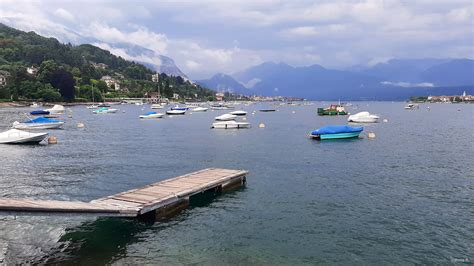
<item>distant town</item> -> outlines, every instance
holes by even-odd
[[[474,103],[474,96],[472,95],[468,95],[465,90],[462,95],[453,95],[447,96],[449,95],[435,96],[414,96],[410,98],[410,101],[415,102],[421,102],[442,103]]]

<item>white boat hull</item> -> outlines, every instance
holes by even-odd
[[[233,120],[238,117],[237,116],[232,114],[225,114],[217,117],[215,117],[215,120],[220,121],[229,121]]]
[[[236,111],[230,112],[230,114],[239,116],[243,116],[247,115],[247,112],[239,110],[240,111]]]
[[[19,130],[15,129],[13,129],[0,133],[0,144],[11,144],[32,143],[38,143],[45,139],[47,137],[48,133],[33,133]]]
[[[163,109],[163,106],[158,104],[152,104],[151,107],[151,109]]]
[[[163,114],[153,114],[149,115],[140,115],[139,118],[144,119],[152,119],[161,118],[165,115]]]
[[[218,129],[239,129],[250,128],[250,123],[246,122],[245,122],[226,121],[222,122],[216,122],[212,124],[211,128]]]
[[[208,108],[202,107],[198,107],[191,110],[194,112],[205,112],[209,109]]]
[[[374,115],[369,113],[370,112],[359,112],[359,113],[352,115],[351,114],[348,118],[348,122],[359,123],[375,123],[378,121],[379,117],[379,116]]]
[[[167,113],[165,114],[172,115],[184,115],[186,111],[184,110],[169,110],[165,112]]]
[[[16,122],[18,123],[14,123],[12,127],[15,129],[24,130],[35,130],[52,129],[56,129],[61,128],[64,124],[64,122],[48,123],[20,123]]]

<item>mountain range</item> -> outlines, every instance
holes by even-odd
[[[231,75],[217,74],[206,80],[200,80],[196,82],[211,89],[251,95],[282,96],[291,96],[319,100],[335,100],[339,99],[358,100],[402,100],[414,95],[460,94],[465,90],[469,93],[473,93],[474,83],[474,60],[466,59],[392,59],[385,63],[380,63],[370,67],[356,67],[345,70],[328,69],[318,65],[296,67],[283,63],[266,62]]]

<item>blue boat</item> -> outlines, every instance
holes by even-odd
[[[363,127],[354,127],[343,125],[337,125],[335,126],[325,126],[311,132],[311,137],[322,140],[331,139],[341,139],[354,138],[358,137],[363,130]]]
[[[50,113],[49,111],[43,110],[36,110],[29,113],[32,115],[49,115]]]
[[[37,117],[39,118],[32,119],[22,122],[15,121],[13,124],[13,128],[22,130],[39,129],[53,129],[62,127],[64,123],[63,121],[56,120],[43,117]]]

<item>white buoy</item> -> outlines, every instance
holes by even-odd
[[[291,112],[294,114],[297,112],[293,111]]]
[[[51,144],[57,144],[57,137],[55,136],[51,136],[49,137],[48,138],[48,143]]]
[[[386,122],[384,123],[388,122],[388,119],[383,119],[383,122]]]
[[[259,126],[259,128],[265,128],[265,124],[264,123],[260,123]]]
[[[84,128],[85,127],[84,123],[78,123],[77,126],[77,128]]]
[[[375,139],[376,137],[375,133],[373,132],[369,132],[368,134],[368,138],[371,139]]]
[[[72,114],[70,114],[69,113],[68,118],[72,118]]]

